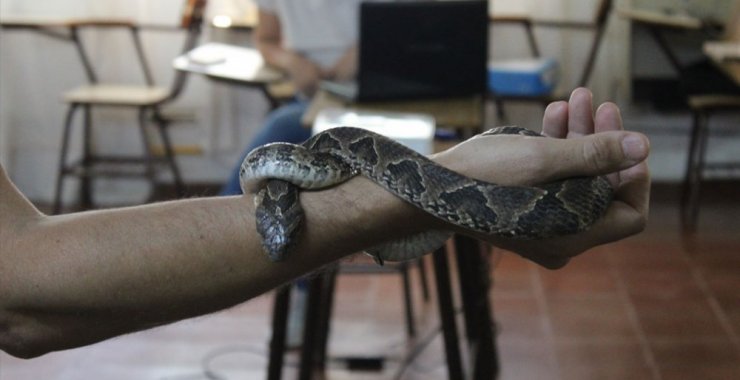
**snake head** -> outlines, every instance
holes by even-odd
[[[270,180],[254,197],[256,208],[255,212],[256,218],[256,228],[262,239],[262,245],[272,262],[283,261],[290,250],[295,244],[303,223],[304,215],[298,199],[298,189],[288,182],[277,180]]]

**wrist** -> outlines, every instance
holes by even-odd
[[[445,228],[445,223],[407,203],[364,177],[357,177],[344,184],[324,191],[306,191],[301,193],[301,200],[306,214],[304,238],[311,239],[313,229],[331,230],[335,236],[331,239],[327,239],[302,242],[307,246],[332,256],[331,259],[337,259],[347,254],[360,251],[383,243],[428,230]]]

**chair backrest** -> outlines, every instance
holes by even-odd
[[[180,27],[188,31],[181,53],[184,54],[193,49],[195,46],[202,30],[204,18],[205,10],[207,4],[207,0],[185,0],[182,15]],[[166,101],[169,101],[177,97],[184,87],[187,79],[187,73],[183,71],[177,71],[171,89],[170,94]]]
[[[586,22],[582,22],[578,21],[574,22],[548,21],[524,21],[526,30],[528,34],[530,49],[535,57],[539,57],[539,48],[532,32],[531,25],[547,27],[577,29],[593,31],[593,37],[591,45],[587,53],[587,57],[577,85],[583,87],[587,85],[593,70],[594,63],[603,38],[613,6],[613,0],[601,0],[596,8],[592,21]]]
[[[185,0],[183,7],[181,18],[181,22],[180,27],[184,29],[188,29],[196,27],[200,29],[204,17],[204,13],[207,2],[206,0]]]
[[[584,87],[587,85],[593,70],[593,68],[606,28],[607,24],[613,5],[613,0],[602,0],[597,10],[595,17],[594,34],[588,57],[577,86]]]
[[[731,13],[727,21],[725,28],[724,39],[730,41],[740,42],[740,1],[736,1],[732,8]]]

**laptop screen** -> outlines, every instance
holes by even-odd
[[[487,0],[428,1],[384,2],[366,2],[362,4],[360,14],[360,41],[358,74],[359,100],[374,100],[408,98],[440,98],[481,94],[485,91],[486,75],[488,23]]]

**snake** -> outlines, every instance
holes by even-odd
[[[240,167],[240,184],[243,192],[254,196],[256,228],[261,238],[262,247],[272,261],[282,261],[294,249],[303,227],[304,218],[299,197],[300,192],[318,190],[338,185],[360,174],[408,203],[439,219],[473,233],[524,240],[543,239],[579,233],[587,229],[603,216],[613,197],[613,188],[604,176],[575,177],[529,186],[500,185],[469,177],[440,165],[429,158],[388,137],[357,127],[336,127],[318,133],[301,144],[271,143],[256,148],[247,154]],[[452,233],[448,231],[428,231],[380,245],[366,250],[379,263],[415,259],[443,245]],[[513,135],[547,137],[523,127],[505,126],[484,131],[478,136]]]

